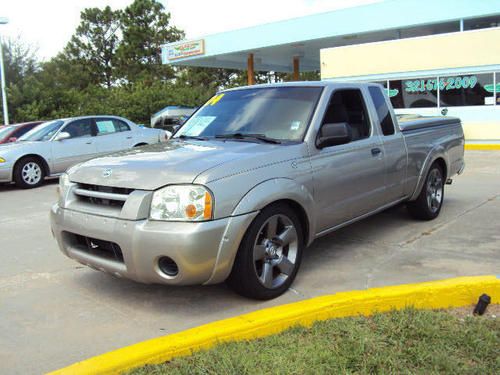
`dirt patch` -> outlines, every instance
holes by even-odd
[[[473,312],[475,305],[468,306],[443,310],[459,318],[474,317]],[[500,317],[500,304],[489,304],[485,312],[482,316],[478,316],[477,318],[496,319]]]

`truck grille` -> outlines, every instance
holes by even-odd
[[[123,254],[121,249],[119,245],[113,242],[102,240],[97,239],[76,234],[75,233],[65,232],[65,236],[74,247],[79,250],[89,254],[123,263],[124,261]]]
[[[112,187],[79,183],[74,191],[74,193],[80,201],[97,205],[102,205],[122,208],[130,193],[134,191],[133,189]]]

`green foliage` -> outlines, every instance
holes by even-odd
[[[121,74],[128,82],[134,82],[143,79],[166,79],[173,78],[173,73],[172,68],[161,64],[160,49],[162,44],[179,40],[184,37],[184,33],[180,30],[170,25],[170,13],[165,12],[163,5],[155,0],[135,0],[131,5],[125,8],[121,15],[121,21],[123,37],[117,52],[118,62]]]
[[[82,11],[79,25],[64,50],[48,62],[40,63],[36,60],[34,50],[18,39],[9,40],[3,44],[10,118],[11,122],[52,119],[71,116],[95,114],[109,114],[120,115],[139,123],[149,124],[151,114],[169,105],[199,106],[220,89],[247,85],[247,72],[227,69],[188,67],[173,67],[161,64],[160,49],[162,44],[179,40],[184,37],[184,33],[169,22],[171,17],[158,0],[135,0],[123,10],[114,10],[107,6],[103,8],[88,8]],[[278,82],[291,79],[290,74],[257,72],[256,83]],[[302,78],[307,79],[304,72]]]
[[[317,323],[311,328],[293,328],[283,333],[258,340],[220,345],[210,350],[196,353],[191,356],[174,359],[166,364],[142,367],[130,373],[134,375],[157,374],[354,374],[500,374],[500,320],[473,317],[462,320],[444,312],[409,310],[380,314],[368,318],[360,317],[337,319]]]
[[[111,86],[115,78],[116,52],[120,41],[118,36],[121,25],[120,12],[110,10],[112,9],[108,6],[103,9],[95,8],[88,8],[81,12],[81,21],[65,50],[66,55],[71,61],[80,65],[85,71],[87,78],[90,78],[89,84],[99,84],[104,83],[107,87]]]

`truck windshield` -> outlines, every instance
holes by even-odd
[[[282,141],[298,141],[302,139],[322,91],[322,87],[274,87],[266,88],[244,89],[220,93],[211,98],[207,103],[188,120],[176,134],[175,137],[216,137],[220,139],[228,139],[230,135],[238,134],[237,139],[243,139],[245,134],[256,135]]]
[[[33,129],[25,134],[19,138],[19,141],[46,141],[51,139],[51,138],[59,129],[64,123],[64,121],[60,120],[53,121],[47,122]]]

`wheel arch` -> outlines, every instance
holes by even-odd
[[[291,207],[298,215],[304,232],[304,237],[305,247],[313,241],[314,237],[315,223],[313,219],[314,205],[312,196],[306,187],[298,184],[295,180],[283,178],[278,178],[265,181],[255,186],[247,192],[235,207],[230,217],[224,236],[230,240],[222,241],[218,253],[216,262],[213,273],[209,279],[205,284],[214,284],[224,281],[229,275],[233,267],[234,261],[244,235],[259,212],[266,207],[280,202],[285,203]]]
[[[449,167],[449,163],[444,149],[441,145],[431,150],[428,156],[424,162],[420,172],[416,186],[414,191],[409,201],[415,200],[419,195],[423,187],[426,178],[429,171],[431,167],[434,163],[438,163],[441,168],[442,168],[444,176],[444,180],[446,181],[448,175]]]
[[[18,158],[14,164],[13,170],[13,174],[14,172],[19,163],[24,159],[29,158],[34,158],[40,161],[41,164],[45,174],[45,176],[49,176],[50,174],[50,168],[48,163],[43,156],[42,156],[38,154],[27,154]]]

